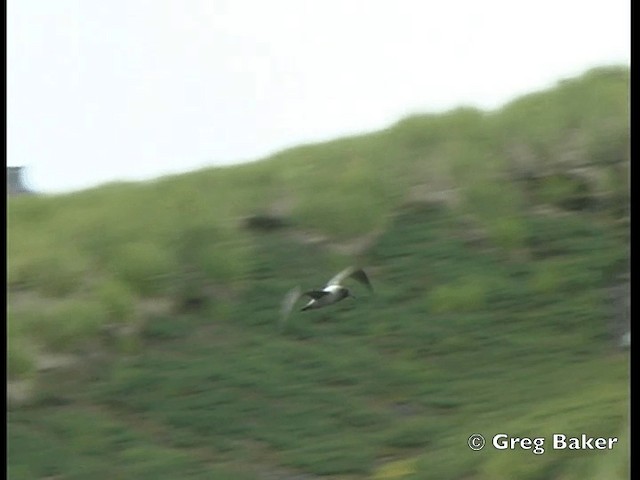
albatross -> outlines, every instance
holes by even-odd
[[[353,267],[348,267],[340,272],[330,279],[322,289],[310,290],[302,292],[299,286],[294,288],[286,294],[282,306],[282,313],[280,321],[280,329],[282,329],[292,310],[296,303],[300,298],[305,296],[310,298],[307,304],[302,307],[300,311],[322,308],[337,303],[346,298],[356,298],[349,289],[341,285],[347,278],[352,278],[366,286],[373,293],[373,288],[366,273],[361,268]]]

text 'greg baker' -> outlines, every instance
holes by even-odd
[[[611,450],[618,441],[618,437],[593,437],[583,434],[578,437],[569,437],[564,434],[553,434],[552,439],[552,450]],[[534,454],[539,455],[545,453],[545,437],[539,437],[534,438],[528,437],[513,437],[503,433],[495,434],[492,440],[493,447],[498,450],[530,450]],[[472,450],[480,450],[484,445],[484,438],[480,443],[476,437],[482,438],[478,433],[469,439],[469,445]]]

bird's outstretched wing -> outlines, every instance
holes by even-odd
[[[367,287],[371,292],[373,289],[368,277],[363,269],[355,267],[348,267],[333,277],[327,284],[327,286],[334,285],[339,285],[343,281],[348,278],[353,278],[361,283]]]
[[[281,331],[283,330],[287,320],[295,304],[299,299],[302,295],[300,287],[296,285],[296,287],[289,291],[285,296],[282,304],[281,313],[278,326]]]

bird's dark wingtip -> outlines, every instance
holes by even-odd
[[[356,268],[351,275],[351,276],[362,284],[366,286],[370,292],[374,292],[373,286],[372,285],[365,271],[361,268]]]

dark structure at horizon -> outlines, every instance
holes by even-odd
[[[16,195],[33,194],[35,193],[25,186],[23,174],[25,168],[21,166],[7,166],[7,195]]]

